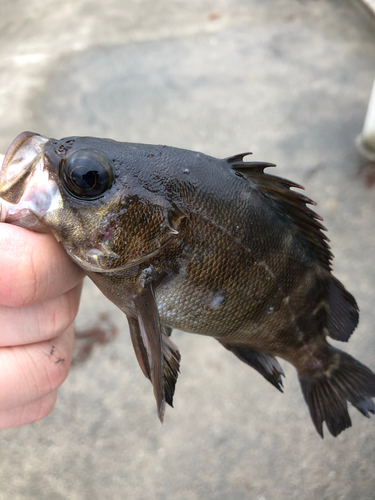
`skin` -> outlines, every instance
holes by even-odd
[[[84,275],[81,269],[74,264],[52,235],[38,234],[19,227],[0,223],[0,253],[2,261],[2,271],[0,275],[0,363],[2,367],[0,373],[1,396],[0,401],[0,428],[10,428],[34,422],[46,416],[54,408],[58,389],[68,375],[74,347],[74,335],[73,322],[77,314]],[[0,155],[0,165],[4,156]]]

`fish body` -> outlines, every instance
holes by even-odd
[[[278,389],[282,390],[282,369],[275,357],[281,357],[296,367],[304,396],[317,431],[323,436],[323,420],[334,437],[351,424],[347,408],[347,400],[366,416],[375,412],[375,406],[370,398],[375,396],[375,374],[355,359],[330,345],[326,337],[347,341],[358,323],[358,309],[355,299],[331,273],[332,258],[320,217],[306,205],[315,203],[294,189],[303,187],[288,180],[264,173],[264,169],[274,164],[243,161],[247,153],[224,159],[218,159],[199,153],[171,147],[117,142],[107,139],[72,137],[56,140],[27,132],[20,135],[8,149],[0,175],[1,220],[42,232],[51,232],[63,245],[68,253],[110,300],[126,314],[136,355],[143,373],[153,384],[159,417],[163,421],[165,401],[171,405],[179,369],[180,353],[169,337],[174,328],[215,338],[240,359],[257,370]]]

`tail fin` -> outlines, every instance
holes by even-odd
[[[330,346],[331,355],[329,367],[323,372],[316,375],[298,375],[305,400],[309,408],[311,417],[319,434],[323,437],[322,425],[324,420],[329,430],[335,437],[352,424],[347,408],[347,400],[365,416],[370,417],[369,412],[375,414],[375,405],[370,398],[375,396],[375,375],[371,370],[349,355]]]

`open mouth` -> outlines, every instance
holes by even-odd
[[[43,155],[43,146],[49,139],[40,135],[30,132],[23,132],[13,141],[6,154],[0,172],[0,196],[11,203],[17,203],[22,193],[22,187],[18,184],[23,184],[22,180],[25,181],[32,171],[35,162],[39,157]]]
[[[8,222],[30,228],[35,227],[46,213],[61,204],[61,197],[55,182],[49,178],[49,173],[44,164],[44,144],[48,142],[49,138],[30,132],[24,132],[13,141],[4,158],[0,172],[0,222]]]

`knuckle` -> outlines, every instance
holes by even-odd
[[[38,319],[39,327],[38,325],[39,331],[44,331],[44,338],[51,338],[56,337],[65,331],[73,322],[78,312],[79,304],[79,298],[75,289],[72,289],[56,299],[54,299],[50,302],[43,303],[42,313]]]
[[[35,269],[32,259],[27,258],[21,259],[13,269],[8,270],[8,280],[11,285],[7,287],[7,294],[1,294],[1,304],[11,307],[24,307],[33,303],[37,299],[39,284],[38,279],[38,275]],[[22,276],[22,280],[18,278]]]
[[[59,345],[52,344],[48,357],[43,365],[43,386],[42,395],[55,390],[62,385],[69,373],[71,361],[71,354],[70,349],[62,347]]]
[[[30,245],[26,236],[28,233],[26,230],[5,224],[0,224],[0,248],[3,266],[0,278],[0,300],[2,305],[15,306],[23,305],[28,299],[29,292],[28,287],[31,268],[31,283],[33,283],[35,277],[30,260]]]
[[[25,405],[26,403],[40,398],[57,390],[67,377],[70,367],[74,344],[74,332],[72,326],[60,335],[51,340],[32,344],[1,348],[0,353],[0,385],[1,389],[0,400],[0,412]]]
[[[33,385],[32,391],[39,397],[41,397],[56,390],[65,380],[69,372],[72,358],[74,341],[74,335],[73,328],[71,327],[60,335],[48,341],[42,342],[36,352],[30,354],[32,361],[29,366],[29,370],[31,375],[29,378]]]
[[[0,330],[0,346],[4,347],[9,346],[25,345],[49,340],[59,336],[72,325],[78,312],[81,288],[81,284],[59,296],[40,303],[25,307],[15,307],[0,305],[0,323],[2,326]]]

